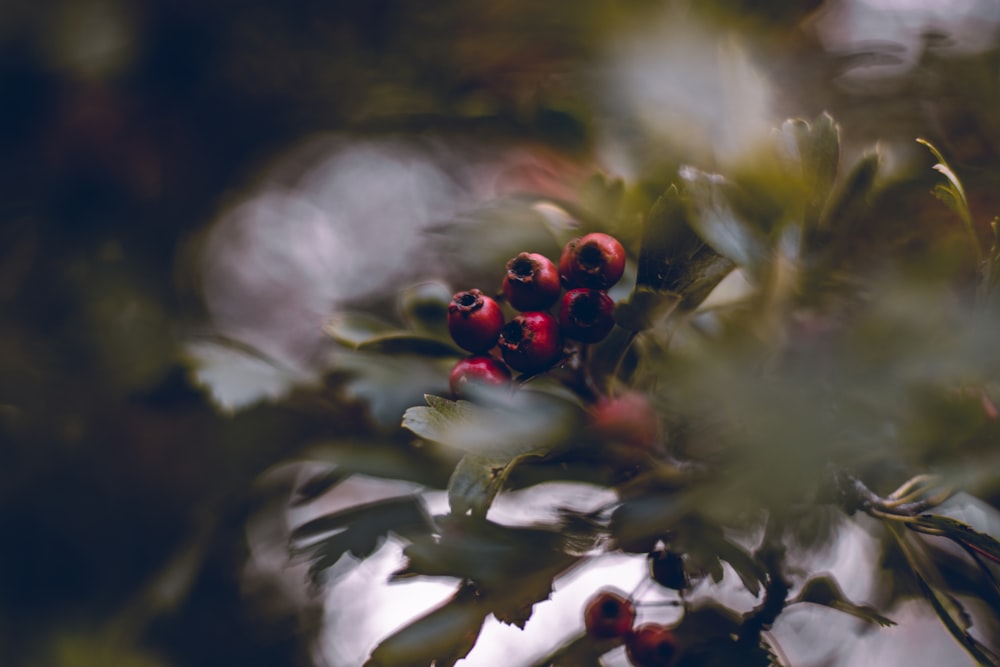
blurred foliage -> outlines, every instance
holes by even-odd
[[[180,343],[202,313],[183,255],[189,240],[273,158],[317,131],[437,133],[492,142],[538,142],[584,156],[598,141],[601,120],[579,91],[578,72],[597,60],[615,31],[653,17],[661,3],[508,3],[310,2],[13,2],[0,13],[0,305],[0,528],[9,541],[0,555],[0,652],[10,665],[308,665],[310,631],[295,614],[255,606],[242,591],[238,573],[247,556],[245,519],[264,502],[292,491],[254,482],[279,462],[322,455],[341,469],[449,489],[455,516],[431,517],[406,502],[401,517],[380,505],[333,517],[351,526],[341,539],[309,543],[320,569],[347,551],[363,557],[389,532],[411,538],[407,573],[463,577],[453,600],[385,641],[371,659],[389,665],[415,645],[442,664],[468,650],[487,614],[522,625],[558,575],[598,544],[622,548],[676,539],[710,575],[726,560],[750,588],[775,579],[763,558],[715,529],[761,523],[777,507],[790,532],[825,536],[818,508],[831,463],[851,469],[884,504],[839,490],[842,504],[892,515],[892,490],[917,473],[933,469],[942,485],[966,489],[997,505],[996,236],[989,223],[998,213],[996,52],[951,60],[928,52],[900,95],[862,97],[835,85],[843,63],[797,27],[802,3],[712,2],[701,8],[708,22],[743,31],[782,84],[781,113],[812,119],[784,124],[773,145],[722,174],[709,162],[678,171],[681,157],[665,156],[669,169],[639,174],[630,184],[595,176],[574,203],[557,201],[587,229],[609,229],[629,243],[634,281],[619,301],[619,330],[589,360],[604,391],[632,385],[648,393],[665,419],[670,456],[623,461],[574,426],[579,404],[539,378],[533,397],[556,406],[543,444],[518,442],[516,450],[464,451],[447,435],[397,428],[406,408],[428,410],[420,396],[444,394],[453,349],[443,336],[432,292],[408,292],[400,318],[376,330],[346,319],[330,325],[335,338],[350,349],[324,385],[234,414],[220,414],[189,377]],[[496,493],[554,478],[614,485],[623,501],[610,515],[566,517],[567,526],[534,527],[530,534],[458,514],[484,515]],[[939,149],[922,170],[883,178],[878,150],[852,161],[859,145],[920,137]],[[905,529],[894,531],[919,587],[964,636],[961,609]],[[923,512],[897,524],[946,537],[979,558],[996,562],[997,546],[988,531]],[[746,621],[716,609],[684,616],[692,639],[726,634]],[[754,287],[748,298],[724,306],[699,306],[736,266]],[[509,253],[489,242],[461,260],[475,267],[500,265]],[[537,210],[515,205],[483,213],[484,230],[515,215],[537,223]],[[798,600],[860,611],[831,584]],[[746,640],[723,658],[768,659],[759,642]],[[510,568],[522,574],[498,599],[480,598]],[[530,239],[557,248],[569,230],[542,229]],[[953,567],[987,590],[981,566]],[[584,665],[606,647],[572,647]],[[500,420],[513,431],[534,423]],[[330,477],[313,494],[341,481]]]

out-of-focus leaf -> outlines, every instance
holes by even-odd
[[[798,119],[792,119],[785,122],[781,129],[786,149],[801,166],[804,183],[807,190],[807,199],[803,223],[806,228],[812,228],[818,223],[823,207],[828,199],[838,171],[840,152],[839,128],[830,115],[824,112],[811,123]]]
[[[891,522],[887,522],[890,531],[901,550],[920,589],[935,610],[939,618],[952,635],[975,660],[985,667],[1000,667],[1000,659],[968,632],[972,624],[971,618],[959,601],[948,592],[936,567],[922,547],[915,539],[916,535]]]
[[[408,286],[399,294],[399,308],[402,319],[413,331],[441,339],[447,339],[448,334],[447,321],[447,312],[453,293],[450,287],[442,282],[428,281]]]
[[[348,377],[343,381],[348,394],[367,403],[373,417],[384,427],[398,428],[400,415],[427,393],[444,393],[448,386],[448,374],[453,363],[451,359],[442,357],[426,357],[418,355],[386,355],[363,351],[350,352],[344,351],[335,356],[335,369]]]
[[[367,314],[355,312],[345,312],[326,322],[323,327],[324,332],[340,344],[352,348],[356,348],[370,341],[387,335],[401,333],[397,328],[386,322]]]
[[[405,496],[352,507],[316,518],[295,529],[290,538],[290,546],[294,553],[305,555],[311,560],[310,573],[314,578],[337,562],[346,552],[358,558],[365,558],[375,551],[390,532],[405,536],[415,536],[431,532],[432,524],[421,499],[415,496]],[[316,539],[329,533],[334,534],[321,539]]]
[[[619,215],[624,196],[624,182],[620,179],[610,179],[602,173],[596,173],[587,179],[582,186],[579,199],[581,208],[594,218],[606,222],[616,220]]]
[[[722,176],[704,172],[686,165],[679,172],[686,185],[685,192],[691,203],[687,218],[688,222],[701,238],[717,252],[741,266],[752,268],[758,266],[768,258],[767,242],[754,227],[738,217],[726,190],[734,186]]]
[[[965,523],[949,517],[924,513],[907,526],[917,531],[941,535],[959,544],[996,563],[1000,563],[1000,542],[996,539],[989,535],[975,530]]]
[[[973,226],[972,217],[965,191],[960,179],[947,162],[940,151],[928,140],[921,138],[915,140],[926,147],[938,161],[932,168],[945,176],[947,184],[936,184],[931,192],[959,217],[976,252],[977,258],[982,258],[982,251],[980,242]]]
[[[615,323],[626,330],[637,332],[650,329],[675,309],[681,300],[679,294],[646,288],[637,287],[627,301],[620,302],[616,305],[614,313]]]
[[[508,460],[466,454],[459,462],[449,480],[447,492],[450,510],[455,514],[460,515],[470,513],[474,516],[484,517],[491,503],[504,484],[512,468],[519,461],[520,457]]]
[[[449,515],[435,518],[440,530],[439,538],[419,537],[403,550],[408,562],[393,578],[401,578],[415,575],[460,577],[474,580],[485,595],[501,595],[509,592],[523,579],[540,573],[549,576],[575,562],[576,558],[564,551],[564,537],[554,529],[540,528],[511,527],[474,517]]]
[[[878,613],[876,609],[868,605],[853,603],[846,597],[837,581],[828,575],[812,577],[803,586],[799,593],[791,602],[806,602],[828,607],[852,615],[865,621],[884,627],[895,625],[894,621]]]
[[[449,667],[466,656],[475,644],[486,616],[489,612],[479,599],[473,586],[461,586],[452,598],[384,639],[373,651],[364,667]]]
[[[766,582],[766,574],[762,565],[740,546],[726,539],[722,539],[712,543],[718,554],[719,558],[729,563],[741,580],[744,586],[755,596],[759,594],[761,585]]]
[[[680,499],[673,495],[650,494],[626,500],[617,507],[611,516],[610,531],[616,547],[632,551],[631,545],[638,545],[637,551],[648,551],[652,544],[673,528],[683,518],[687,511]]]
[[[871,151],[863,156],[847,175],[841,188],[832,196],[820,224],[826,229],[831,231],[843,242],[849,241],[852,230],[843,226],[848,221],[858,216],[859,211],[868,205],[868,198],[872,192],[881,162],[881,157],[878,151]]]
[[[327,322],[324,326],[324,331],[340,344],[355,350],[386,355],[402,355],[409,354],[430,357],[449,357],[462,355],[462,351],[447,338],[408,331],[398,329],[376,318],[360,313],[345,313]]]
[[[298,486],[295,492],[295,496],[291,502],[291,506],[297,506],[305,504],[324,494],[348,476],[350,473],[338,468],[324,470],[314,475]]]
[[[512,461],[516,458],[531,455],[544,455],[563,442],[574,430],[580,415],[579,406],[554,394],[523,390],[513,395],[492,394],[494,400],[487,406],[463,400],[454,401],[431,395],[424,396],[428,405],[411,407],[404,413],[402,425],[420,437],[452,447],[471,454],[491,459]]]
[[[573,638],[541,659],[533,663],[532,667],[602,667],[600,656],[616,647],[621,645],[621,639],[598,640],[585,634]]]

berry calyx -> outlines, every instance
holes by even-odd
[[[450,335],[459,346],[472,353],[481,353],[487,351],[496,344],[504,322],[503,312],[497,303],[477,289],[455,293],[448,307],[448,327]]]
[[[506,263],[506,273],[502,286],[503,294],[512,307],[519,311],[528,311],[545,310],[551,307],[557,300],[561,291],[559,273],[555,264],[545,256],[537,253],[522,252]]]
[[[498,343],[504,360],[511,368],[524,373],[536,373],[551,367],[561,356],[563,345],[562,333],[555,318],[546,312],[533,311],[520,314],[504,326],[501,330]]]
[[[592,597],[585,608],[584,614],[585,628],[588,635],[592,637],[601,639],[624,638],[628,636],[631,631],[636,615],[635,608],[631,601],[614,591],[604,590]]]
[[[594,343],[604,339],[614,326],[614,301],[605,291],[586,288],[578,288],[568,291],[563,297],[559,312],[559,321],[565,336],[586,343]]]
[[[678,643],[676,637],[668,627],[657,623],[648,623],[636,627],[626,639],[626,650],[628,658],[635,667],[665,667],[671,664],[678,652]]]
[[[602,233],[592,233],[572,240],[565,246],[559,261],[559,272],[562,283],[566,288],[586,287],[594,289],[607,289],[619,281],[624,273],[626,257],[625,251],[621,243],[612,236]]]
[[[464,395],[469,385],[490,386],[501,386],[511,381],[511,375],[506,366],[496,359],[488,356],[480,355],[466,358],[456,363],[449,376],[449,384],[452,394],[459,396]]]
[[[686,590],[689,586],[689,580],[686,573],[682,555],[670,550],[660,550],[648,553],[648,561],[651,578],[662,586],[675,590]]]

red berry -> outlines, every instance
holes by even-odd
[[[511,375],[507,367],[497,360],[488,356],[472,356],[461,360],[453,368],[449,377],[450,389],[454,395],[462,395],[466,387],[472,384],[500,386],[505,384],[511,380]]]
[[[635,667],[664,667],[671,664],[678,651],[678,645],[676,637],[668,627],[655,623],[647,623],[637,627],[626,639],[626,651],[629,659]]]
[[[585,287],[596,289],[606,289],[617,283],[624,273],[626,257],[625,251],[621,243],[612,236],[602,233],[593,233],[571,240],[565,247],[559,260],[559,270],[561,281],[566,288]]]
[[[542,254],[522,252],[506,264],[506,273],[502,286],[503,293],[512,307],[522,312],[548,309],[556,302],[561,292],[559,273],[554,263]]]
[[[647,449],[659,446],[660,440],[660,421],[656,410],[644,394],[632,390],[617,397],[603,399],[597,402],[591,410],[591,426],[593,431],[602,438],[640,449]]]
[[[533,311],[520,314],[502,328],[499,338],[499,345],[504,361],[512,368],[523,373],[536,373],[551,367],[559,358],[562,352],[563,344],[562,336],[557,320],[546,312]]]
[[[628,599],[613,591],[607,590],[599,593],[590,599],[584,611],[584,617],[586,632],[592,637],[603,639],[624,638],[631,632],[636,615],[635,607]]]
[[[485,295],[478,288],[472,290],[456,293],[448,307],[448,326],[451,336],[458,345],[469,352],[478,353],[484,352],[495,346],[504,323],[504,317],[500,306],[491,298]]]
[[[563,333],[568,337],[586,343],[594,343],[604,339],[614,326],[614,302],[605,291],[586,288],[578,288],[568,291],[563,297],[559,313],[559,319]]]

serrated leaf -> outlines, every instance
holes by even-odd
[[[852,167],[839,190],[831,198],[827,206],[820,224],[824,228],[833,230],[837,238],[849,241],[849,236],[853,231],[844,225],[857,216],[862,209],[867,206],[869,197],[872,192],[881,162],[880,153],[876,150],[867,153]]]
[[[430,532],[432,525],[422,500],[416,496],[405,496],[356,506],[321,516],[306,523],[292,531],[289,544],[293,553],[307,556],[311,561],[310,574],[314,577],[335,564],[344,554],[349,553],[358,558],[365,558],[375,551],[390,532],[402,535],[416,535]]]
[[[380,642],[363,667],[423,667],[451,665],[466,656],[476,643],[488,610],[477,597],[472,587],[462,586],[452,598],[394,633]]]
[[[803,223],[808,228],[817,225],[823,207],[829,197],[838,169],[840,153],[839,128],[830,115],[824,112],[811,123],[796,118],[785,122],[781,128],[787,152],[801,165],[802,174],[807,192],[807,200]]]
[[[384,321],[364,313],[350,312],[344,312],[326,322],[323,327],[323,331],[337,342],[353,349],[371,340],[392,334],[406,333]]]
[[[579,417],[579,406],[550,393],[523,390],[512,396],[498,393],[491,396],[494,400],[487,406],[463,400],[455,401],[431,395],[424,396],[429,405],[411,407],[404,413],[402,425],[421,437],[478,456],[500,461],[512,461],[519,457],[545,454],[564,441],[573,431]]]
[[[804,585],[792,602],[802,602],[815,604],[828,607],[852,615],[865,621],[884,627],[895,625],[895,622],[880,614],[871,606],[851,602],[843,592],[838,582],[832,576],[824,575],[811,578]]]
[[[766,582],[766,574],[762,565],[740,546],[726,539],[722,539],[713,544],[719,558],[730,564],[749,592],[756,596],[760,593],[761,585]]]
[[[452,513],[459,515],[470,513],[474,516],[484,517],[489,507],[507,479],[510,471],[521,458],[516,458],[510,461],[467,454],[458,463],[449,480],[447,490],[449,505]]]
[[[732,184],[720,175],[707,173],[686,165],[679,172],[686,185],[685,192],[691,204],[687,217],[688,223],[705,242],[719,254],[744,267],[754,267],[767,260],[768,254],[766,241],[753,226],[738,217],[727,193]]]

